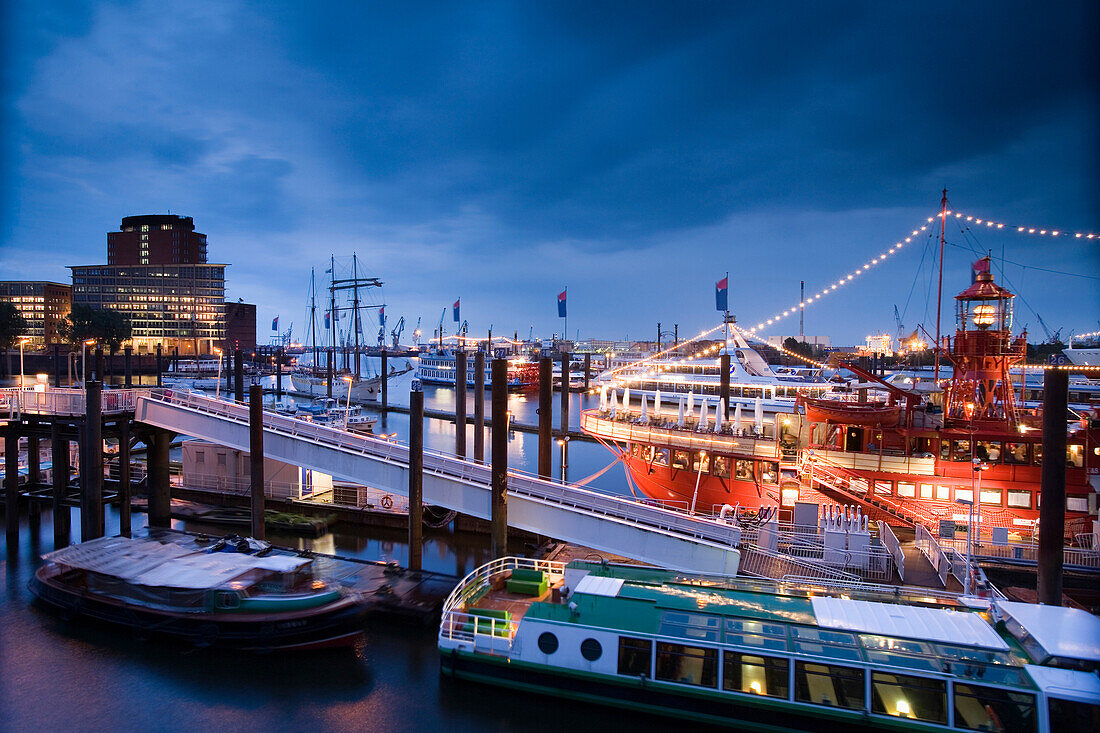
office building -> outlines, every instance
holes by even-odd
[[[31,337],[26,348],[39,349],[61,342],[58,332],[58,325],[71,311],[72,291],[71,285],[44,281],[0,281],[0,301],[7,301],[12,303],[27,322],[28,327],[24,335]]]

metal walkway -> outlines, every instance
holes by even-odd
[[[658,565],[691,572],[735,574],[741,553],[735,547],[736,529],[729,525],[578,487],[553,482],[510,470],[508,477],[508,524],[514,527]],[[325,473],[344,480],[408,495],[408,449],[405,445],[264,412],[264,456]],[[248,407],[167,389],[139,394],[134,403],[134,420],[247,452],[249,448]],[[423,488],[424,502],[489,520],[491,467],[437,452],[424,451]]]

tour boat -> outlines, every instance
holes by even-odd
[[[364,607],[359,596],[319,576],[310,558],[283,553],[269,553],[271,548],[246,540],[228,545],[222,541],[206,547],[196,542],[163,541],[153,536],[136,538],[116,537],[95,539],[48,553],[30,583],[31,591],[45,604],[58,610],[64,619],[89,618],[126,626],[143,635],[161,635],[203,646],[215,646],[257,651],[310,649],[352,644],[363,631]]]
[[[456,385],[456,374],[457,358],[454,351],[449,350],[437,351],[420,355],[418,370],[418,378],[425,384],[452,386]],[[509,357],[508,362],[508,378],[507,385],[509,389],[521,389],[536,386],[538,382],[538,365],[525,357]],[[466,379],[467,386],[473,387],[479,378],[475,371],[475,355],[467,352]],[[485,387],[491,387],[492,382],[491,365],[492,357],[486,354],[484,374],[480,377]]]
[[[493,561],[469,574],[445,602],[438,638],[443,676],[665,716],[681,726],[693,721],[760,731],[996,731],[1004,733],[1041,733],[1095,730],[1100,717],[1100,619],[1078,609],[963,597],[921,589],[871,585],[842,589],[759,579],[695,577],[658,569],[580,561],[563,563],[510,557]],[[537,698],[527,702],[513,693],[512,704],[528,704],[534,716],[543,708]]]

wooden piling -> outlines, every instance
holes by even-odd
[[[132,376],[132,346],[128,345],[124,347],[124,387],[129,389],[133,387]]]
[[[570,394],[569,390],[570,376],[570,365],[571,353],[563,351],[561,355],[561,413],[560,417],[561,429],[561,435],[564,439],[568,434],[569,430],[569,410]]]
[[[151,527],[170,527],[171,495],[169,457],[171,433],[154,427],[150,432],[149,443],[147,484],[148,490],[148,522]]]
[[[1063,571],[1063,538],[1065,523],[1065,478],[1067,442],[1066,419],[1068,403],[1068,371],[1048,368],[1044,374],[1043,429],[1042,443],[1044,459],[1041,466],[1041,491],[1037,571],[1037,590],[1039,604],[1060,606],[1062,601]]]
[[[328,398],[332,399],[333,383],[335,376],[335,347],[329,347],[326,369],[327,373],[326,386],[326,394]]]
[[[484,463],[485,421],[484,417],[485,409],[485,353],[479,349],[474,355],[474,459],[480,463]]]
[[[731,363],[729,352],[722,354],[720,358],[720,403],[724,411],[723,420],[728,420],[730,413],[730,393],[731,379],[730,375]]]
[[[84,445],[80,469],[81,481],[81,540],[86,541],[104,536],[102,402],[102,382],[93,379],[86,384],[86,405],[84,439]]]
[[[239,404],[244,404],[244,372],[243,355],[240,349],[234,350],[234,399]]]
[[[584,357],[584,380],[583,384],[586,394],[590,388],[591,360],[591,353],[585,353]]]
[[[51,498],[54,532],[54,546],[56,550],[69,544],[71,526],[71,509],[66,503],[69,486],[70,462],[68,437],[63,437],[62,428],[55,420],[51,428],[52,488]]]
[[[283,394],[282,383],[282,378],[283,374],[282,369],[282,355],[283,353],[282,348],[278,348],[275,353],[276,369],[276,395],[280,400]]]
[[[120,534],[127,537],[131,536],[131,477],[130,454],[130,421],[128,417],[123,417],[117,421],[116,426],[119,442],[118,463],[119,467],[118,490],[118,495],[120,522]]]
[[[62,368],[61,363],[60,347],[58,344],[54,344],[53,351],[53,361],[54,373],[53,386],[58,389],[61,385],[61,372]]]
[[[162,374],[163,370],[162,363],[162,346],[158,343],[156,346],[156,361],[155,365],[156,371],[156,385],[158,388],[162,387]]]
[[[466,416],[467,402],[466,398],[467,376],[467,355],[463,349],[456,353],[455,382],[455,424],[456,428],[455,439],[455,455],[460,458],[466,458]]]
[[[387,351],[383,345],[380,356],[381,360],[380,364],[382,380],[381,381],[381,404],[383,415],[388,408],[388,378],[389,376]]]
[[[409,557],[408,566],[410,570],[418,571],[422,569],[423,533],[423,423],[424,417],[423,392],[415,388],[410,394],[409,463],[409,477],[408,492],[409,506],[408,517]]]
[[[552,416],[553,404],[552,381],[552,360],[548,356],[539,359],[539,396],[538,419],[538,475],[543,478],[550,479],[552,474]]]
[[[104,381],[105,376],[104,365],[104,354],[101,346],[96,346],[94,353],[94,367],[95,371],[94,375],[94,379],[102,384]]]
[[[491,445],[491,552],[492,558],[501,558],[507,554],[507,478],[508,462],[507,458],[508,444],[507,409],[507,361],[503,359],[493,359],[491,369],[491,380],[492,384],[491,407],[492,428]]]
[[[7,544],[10,551],[18,544],[19,528],[19,474],[18,470],[19,446],[19,435],[17,423],[9,423],[4,430],[5,452],[5,511]]]
[[[254,539],[263,540],[265,536],[264,514],[265,510],[264,481],[263,420],[262,388],[260,385],[251,385],[249,392],[249,421],[251,481],[251,534]]]

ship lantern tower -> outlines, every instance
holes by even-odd
[[[967,424],[973,429],[1007,423],[1014,427],[1017,419],[1009,369],[1026,356],[1026,333],[1014,339],[1012,335],[1013,293],[993,282],[989,256],[974,263],[974,283],[956,297],[956,335],[950,358],[954,366],[954,372],[945,394],[945,419],[957,425]]]

